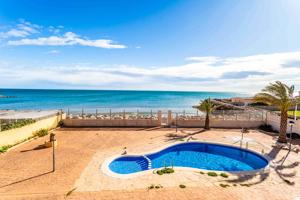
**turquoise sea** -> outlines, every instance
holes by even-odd
[[[72,111],[84,109],[86,110],[105,109],[133,111],[137,109],[142,110],[169,110],[167,109],[176,110],[193,110],[192,106],[197,104],[201,100],[209,97],[214,98],[226,98],[236,96],[241,96],[240,94],[223,92],[192,92],[170,91],[143,91],[97,90],[52,90],[30,89],[0,89],[0,95],[10,96],[14,96],[14,98],[0,98],[0,110],[7,109],[24,110],[39,109],[43,110],[52,109],[62,109],[66,110],[69,109]]]

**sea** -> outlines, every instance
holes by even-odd
[[[145,91],[123,90],[67,90],[45,89],[0,89],[0,95],[8,96],[11,98],[0,98],[0,110],[5,110],[9,109],[16,110],[47,110],[62,109],[76,112],[84,110],[88,112],[94,112],[97,108],[98,112],[110,110],[115,111],[134,111],[138,110],[141,111],[160,110],[164,111],[168,110],[181,111],[193,111],[192,105],[198,105],[200,101],[207,98],[228,98],[238,96],[245,96],[245,94],[232,93],[228,92],[196,92],[174,91]]]

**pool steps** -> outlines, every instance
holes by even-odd
[[[152,167],[152,162],[151,161],[147,156],[143,155],[142,157],[144,157],[148,162],[148,169],[151,169]]]

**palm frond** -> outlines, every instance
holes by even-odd
[[[209,97],[208,99],[207,99],[200,101],[199,105],[196,108],[201,111],[206,113],[210,113],[216,108],[216,104],[213,103]]]
[[[294,103],[293,95],[294,91],[294,86],[289,86],[279,81],[274,82],[276,83],[271,83],[264,88],[261,93],[256,94],[254,99],[258,102],[262,102],[267,104],[276,106],[282,111],[287,111]]]

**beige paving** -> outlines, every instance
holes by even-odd
[[[238,176],[232,175],[227,179],[219,177],[215,178],[200,174],[199,170],[191,171],[184,171],[176,170],[175,174],[159,176],[151,173],[130,179],[119,179],[110,177],[102,173],[100,166],[103,161],[110,156],[122,153],[125,146],[129,154],[137,154],[190,138],[191,140],[217,142],[240,146],[239,140],[241,136],[240,130],[229,129],[223,130],[219,129],[203,132],[198,129],[181,129],[176,134],[175,129],[116,129],[112,128],[98,129],[79,129],[60,129],[56,131],[58,141],[57,156],[57,165],[56,172],[51,172],[51,149],[45,149],[33,150],[40,144],[44,142],[47,138],[40,138],[20,146],[0,156],[0,199],[123,199],[295,199],[300,196],[299,159],[299,147],[300,141],[294,141],[293,149],[284,160],[288,152],[287,148],[278,148],[274,147],[276,137],[253,130],[244,136],[244,141],[248,142],[248,148],[256,151],[265,153],[272,157],[271,168],[269,173],[263,175],[249,176]],[[148,190],[147,187],[152,184],[160,184],[164,188]],[[220,187],[220,182],[231,186],[224,188]],[[179,183],[188,186],[184,189],[178,188]],[[65,196],[71,189],[75,189],[69,196]]]

